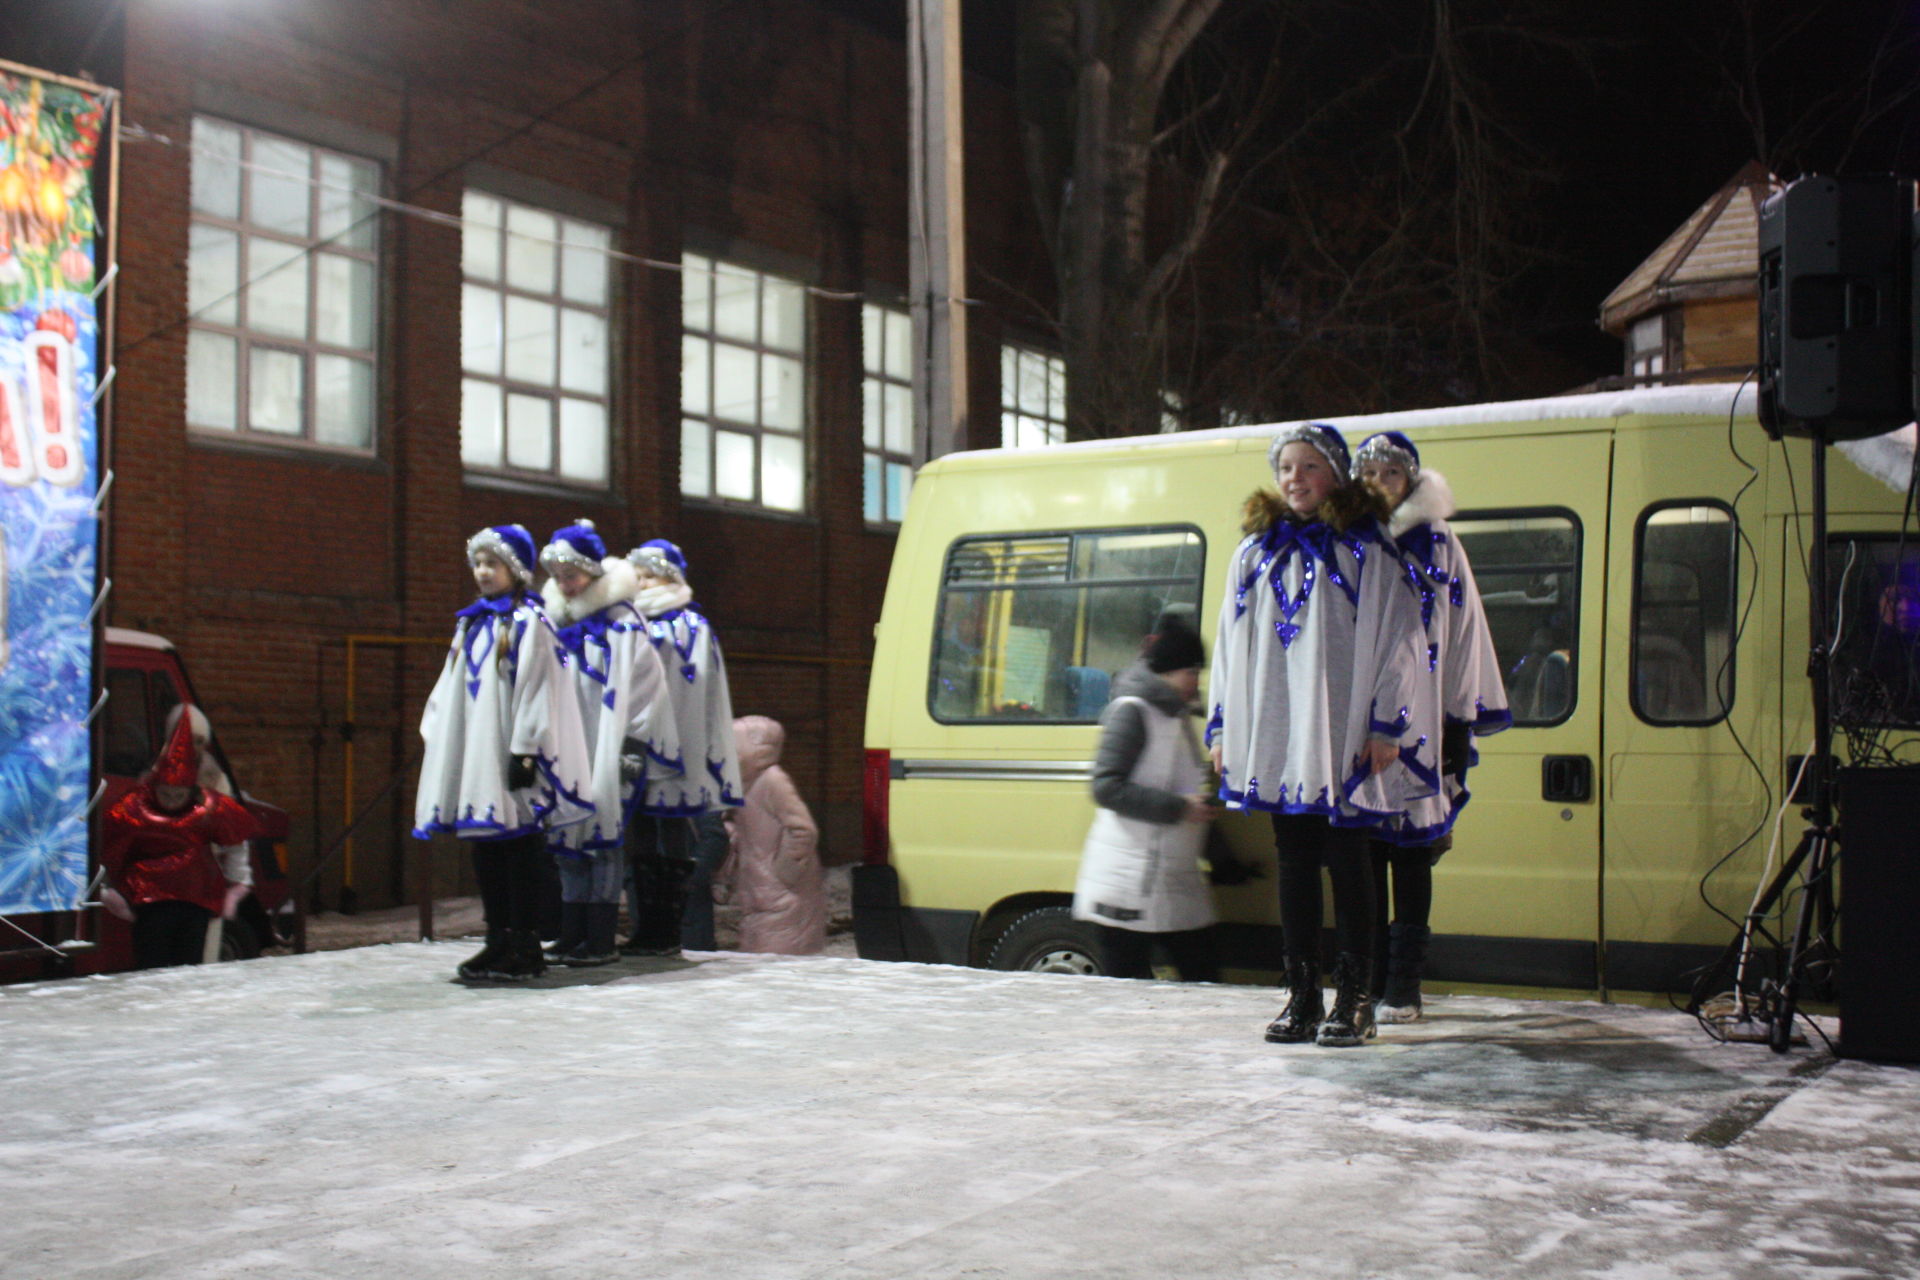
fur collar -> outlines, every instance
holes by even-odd
[[[1456,507],[1450,487],[1442,474],[1429,468],[1423,468],[1418,482],[1403,501],[1392,513],[1388,525],[1390,535],[1396,538],[1410,529],[1444,520],[1454,514]]]
[[[1362,485],[1349,483],[1337,487],[1314,514],[1313,521],[1323,522],[1339,533],[1344,533],[1370,516],[1384,526],[1389,514],[1384,499],[1374,491]],[[1311,523],[1292,511],[1278,492],[1263,488],[1250,495],[1244,506],[1243,533],[1261,535],[1281,522],[1300,524]]]
[[[686,607],[692,599],[691,588],[684,584],[669,584],[640,589],[632,602],[644,617],[652,619],[668,612]]]
[[[602,561],[604,572],[577,596],[570,600],[564,597],[551,577],[542,586],[541,592],[549,618],[558,626],[564,627],[592,616],[618,603],[631,602],[639,592],[637,572],[624,558],[608,557]]]

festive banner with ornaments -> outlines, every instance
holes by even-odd
[[[0,915],[74,909],[86,889],[93,645],[92,610],[96,589],[96,494],[99,478],[94,394],[99,384],[95,246],[104,222],[95,204],[94,169],[113,119],[111,94],[0,64],[0,580]]]

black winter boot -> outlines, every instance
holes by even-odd
[[[1324,1015],[1324,1000],[1318,963],[1315,959],[1290,957],[1285,968],[1290,998],[1281,1013],[1266,1029],[1265,1040],[1274,1043],[1301,1043],[1313,1040]]]
[[[653,858],[635,868],[636,899],[632,935],[620,949],[624,955],[671,957],[680,955],[682,920],[688,884],[695,868],[693,860],[663,857]]]
[[[1395,923],[1390,928],[1387,971],[1383,991],[1375,1011],[1377,1021],[1392,1024],[1416,1021],[1422,1016],[1421,979],[1430,931],[1427,926]]]
[[[580,946],[586,939],[587,904],[563,902],[560,906],[560,921],[558,938],[546,951],[543,957],[548,964],[563,963],[566,956]]]
[[[467,981],[484,980],[492,976],[491,970],[505,958],[507,951],[509,931],[505,929],[489,929],[482,949],[460,964],[456,971],[459,978]]]
[[[560,962],[570,967],[595,967],[615,962],[619,957],[615,941],[617,930],[619,903],[589,903],[581,906],[585,919],[585,938],[579,945],[564,955]]]
[[[1317,1043],[1324,1047],[1350,1047],[1359,1045],[1376,1035],[1372,1001],[1367,993],[1370,964],[1357,953],[1343,952],[1338,955],[1333,973],[1335,996],[1334,1005],[1318,1028]]]
[[[488,976],[498,981],[520,981],[543,976],[547,970],[537,931],[530,929],[509,931],[509,943],[502,959],[495,964]]]

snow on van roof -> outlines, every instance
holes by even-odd
[[[128,647],[161,650],[170,650],[174,648],[173,644],[162,636],[147,632],[110,626],[105,628],[105,638],[108,643]]]

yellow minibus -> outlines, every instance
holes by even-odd
[[[1452,850],[1437,864],[1429,979],[1588,991],[1673,991],[1724,950],[1762,879],[1776,817],[1789,850],[1803,824],[1782,793],[1810,741],[1808,556],[1828,554],[1836,593],[1842,714],[1875,719],[1882,741],[1920,723],[1920,702],[1907,682],[1920,632],[1920,551],[1901,535],[1903,494],[1835,451],[1829,471],[1830,545],[1809,546],[1811,446],[1770,441],[1757,423],[1751,386],[1693,385],[1332,419],[1354,444],[1379,429],[1406,431],[1456,494],[1454,527],[1469,552],[1509,686],[1514,727],[1476,741],[1479,756]],[[1098,973],[1095,939],[1069,912],[1080,848],[1093,814],[1088,775],[1109,685],[1164,608],[1191,608],[1211,648],[1224,566],[1239,541],[1241,500],[1271,479],[1266,452],[1274,425],[943,456],[919,472],[900,533],[877,632],[865,730],[866,851],[854,877],[856,934],[863,957]],[[1264,876],[1215,891],[1227,966],[1264,978],[1281,968],[1270,831],[1263,815],[1228,814],[1221,828],[1239,857],[1263,864]]]

